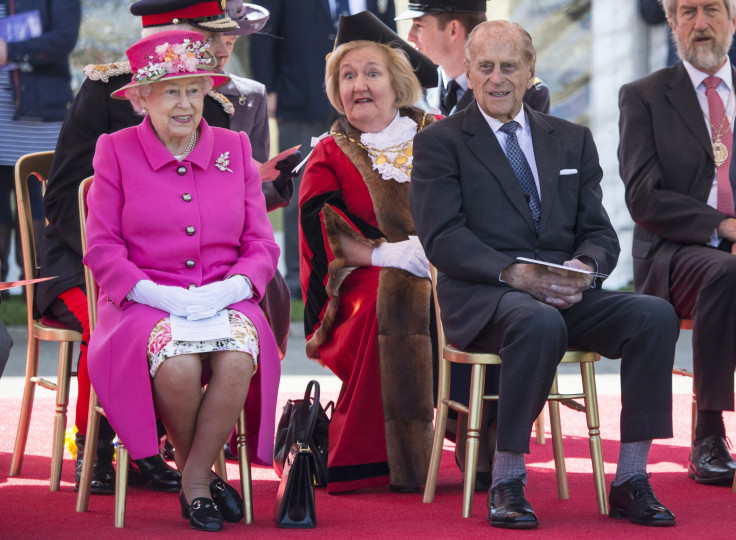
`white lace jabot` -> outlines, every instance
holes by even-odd
[[[411,181],[406,171],[411,171],[413,139],[417,132],[418,126],[409,116],[400,116],[397,110],[397,115],[391,123],[380,132],[370,133],[362,133],[360,139],[361,143],[370,149],[368,153],[371,159],[373,167],[385,180],[394,180],[401,183]],[[397,167],[397,158],[403,162],[401,168]]]

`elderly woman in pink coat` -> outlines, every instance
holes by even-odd
[[[100,286],[97,324],[89,345],[89,376],[113,427],[133,458],[157,453],[156,415],[160,416],[176,449],[176,464],[182,474],[181,508],[193,529],[222,531],[224,520],[236,522],[243,518],[238,492],[214,474],[211,467],[245,404],[249,413],[249,438],[255,440],[257,460],[269,463],[272,456],[276,394],[280,372],[276,341],[258,305],[261,293],[275,272],[279,250],[274,240],[247,134],[211,127],[202,118],[204,95],[229,79],[209,71],[214,63],[203,35],[179,30],[156,33],[138,42],[126,52],[134,72],[133,81],[113,94],[129,101],[146,117],[140,125],[99,137],[94,160],[95,177],[88,198],[88,250],[84,259]]]

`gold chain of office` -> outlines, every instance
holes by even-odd
[[[413,165],[408,161],[413,155],[413,138],[395,145],[381,149],[370,147],[355,139],[341,132],[333,131],[329,131],[331,136],[344,138],[366,151],[376,165],[382,165],[387,163],[400,170],[410,177]],[[426,111],[423,115],[421,123],[418,127],[417,132],[421,131],[426,124]],[[396,153],[396,157],[392,158],[386,154]]]

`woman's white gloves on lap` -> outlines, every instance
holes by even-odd
[[[373,249],[371,258],[373,266],[386,267],[392,267],[405,270],[419,277],[430,278],[429,263],[417,236],[409,236],[409,240],[393,243],[385,242],[379,246]]]
[[[178,316],[187,317],[187,308],[195,302],[191,291],[182,287],[159,285],[149,280],[139,280],[128,295],[131,300]]]
[[[252,298],[253,294],[250,282],[242,275],[235,275],[224,280],[216,282],[193,289],[193,291],[197,299],[198,303],[187,310],[187,318],[190,320],[197,320],[213,316],[219,311],[230,305],[234,304],[243,300]]]
[[[182,287],[159,285],[149,280],[140,280],[127,296],[132,300],[180,317],[186,317],[190,320],[197,320],[213,316],[219,311],[227,306],[252,297],[253,293],[249,282],[243,275],[236,275],[227,279],[196,288],[188,289]]]

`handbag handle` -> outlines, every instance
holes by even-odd
[[[310,403],[312,391],[314,391],[314,395],[312,403],[309,409],[309,415],[306,421],[297,437],[297,442],[301,442],[308,443],[311,439],[315,428],[319,409],[320,389],[319,383],[315,380],[311,380],[307,385],[304,396],[304,403]]]

